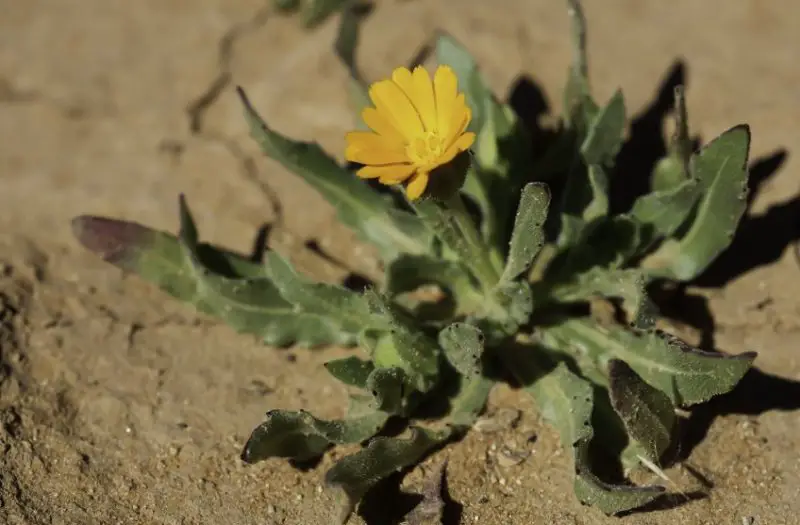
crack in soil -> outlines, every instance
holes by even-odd
[[[273,227],[283,225],[283,209],[277,193],[268,183],[258,176],[258,171],[254,159],[243,151],[236,141],[223,135],[207,131],[204,126],[207,111],[217,102],[224,91],[231,85],[232,77],[231,67],[236,43],[245,36],[262,28],[266,23],[273,11],[272,5],[266,5],[258,10],[246,21],[236,23],[224,33],[218,44],[218,73],[205,90],[187,106],[186,111],[189,122],[189,132],[194,136],[222,146],[232,155],[239,165],[240,174],[262,192],[269,202],[274,214]]]

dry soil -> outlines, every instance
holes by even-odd
[[[371,253],[334,221],[331,209],[315,192],[259,154],[250,139],[232,86],[242,84],[259,110],[278,129],[296,138],[315,140],[338,155],[354,119],[347,100],[346,74],[331,51],[337,23],[333,19],[309,33],[296,20],[274,15],[257,0],[59,0],[1,0],[0,27],[0,522],[8,524],[329,524],[331,503],[319,484],[336,451],[307,473],[276,460],[246,467],[237,459],[243,442],[268,408],[308,408],[327,416],[340,415],[344,394],[319,365],[342,351],[274,350],[178,304],[134,276],[126,276],[81,248],[71,236],[70,218],[85,213],[125,218],[172,231],[177,227],[177,195],[186,193],[204,239],[247,252],[260,225],[272,225],[271,243],[307,273],[328,281],[342,278],[346,269],[311,252],[304,243],[311,238],[350,269],[373,272]],[[790,0],[705,2],[694,1],[586,0],[593,86],[600,101],[622,87],[631,112],[658,117],[657,95],[667,77],[685,75],[691,128],[706,140],[741,121],[751,124],[756,172],[764,178],[748,219],[723,262],[679,309],[708,302],[715,322],[715,345],[729,352],[758,351],[757,367],[738,391],[697,414],[687,446],[696,442],[686,462],[667,471],[678,490],[708,493],[670,508],[612,518],[578,504],[572,494],[568,460],[530,402],[505,389],[495,393],[489,414],[515,406],[524,412],[517,427],[473,435],[437,454],[408,477],[404,490],[415,491],[424,472],[449,457],[450,523],[511,524],[741,524],[774,525],[800,523],[800,363],[800,269],[794,254],[800,175],[794,155],[800,141],[799,4]],[[564,2],[537,0],[384,0],[367,22],[358,56],[370,78],[379,78],[406,61],[437,28],[467,43],[498,93],[505,94],[521,74],[535,79],[556,111],[570,53]],[[531,452],[521,464],[497,466],[496,452],[508,445]],[[387,495],[382,507],[400,512],[415,500]],[[646,118],[631,129],[634,136],[661,131]],[[365,512],[369,524],[390,523],[375,507]],[[626,151],[634,165],[645,157],[644,145]]]

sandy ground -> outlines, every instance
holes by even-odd
[[[177,226],[177,194],[186,192],[204,239],[249,252],[258,227],[272,225],[271,244],[312,275],[329,280],[341,279],[344,269],[313,254],[303,242],[313,238],[334,258],[361,272],[371,270],[370,254],[332,220],[331,210],[314,192],[255,152],[230,82],[199,112],[193,103],[226,75],[245,87],[259,111],[283,132],[340,152],[353,118],[347,102],[346,75],[331,52],[336,20],[308,34],[295,21],[270,15],[256,0],[79,0],[0,0],[0,305],[0,524],[329,524],[327,495],[319,484],[337,451],[309,472],[298,472],[280,460],[245,467],[238,459],[241,445],[268,408],[305,407],[327,416],[340,415],[344,393],[318,365],[343,351],[273,350],[197,314],[134,277],[126,277],[79,247],[70,234],[69,219],[83,213],[110,215],[173,231]],[[572,495],[568,459],[529,401],[503,389],[495,393],[490,412],[515,406],[524,412],[519,426],[491,434],[475,434],[440,453],[409,476],[402,490],[415,491],[424,472],[449,457],[449,524],[741,524],[773,525],[797,523],[800,505],[800,369],[800,274],[792,243],[798,235],[798,164],[793,156],[799,143],[800,69],[797,62],[799,5],[791,0],[707,2],[693,1],[585,0],[590,26],[591,72],[598,99],[604,100],[621,85],[631,110],[657,116],[659,105],[650,107],[669,72],[685,74],[692,128],[706,140],[735,124],[748,121],[753,131],[752,158],[763,183],[735,245],[681,310],[707,303],[715,320],[714,344],[730,352],[758,350],[757,368],[733,394],[696,413],[687,433],[687,461],[667,473],[685,493],[704,489],[691,469],[713,486],[704,496],[666,508],[613,519],[578,504]],[[506,94],[520,73],[534,77],[556,109],[570,54],[563,1],[507,0],[493,4],[476,0],[385,0],[367,22],[359,58],[373,79],[406,61],[438,27],[468,43],[497,92]],[[388,491],[377,496],[354,523],[389,524],[417,500]],[[496,467],[492,452],[510,444],[532,453],[521,465]],[[660,129],[645,118],[632,128],[635,138]],[[646,154],[635,147],[626,152],[633,167]]]

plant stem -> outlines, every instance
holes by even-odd
[[[459,231],[464,242],[469,260],[465,261],[473,270],[486,291],[490,290],[499,282],[501,275],[495,267],[491,258],[490,249],[483,240],[459,193],[456,193],[444,202],[446,208]]]

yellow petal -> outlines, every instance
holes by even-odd
[[[345,153],[347,161],[368,165],[387,165],[404,163],[407,159],[401,154],[387,151],[365,150],[353,150],[347,149]]]
[[[402,146],[387,140],[380,136],[370,132],[354,131],[346,134],[345,138],[348,144],[345,151],[345,157],[348,161],[366,164],[389,164],[407,162],[407,157]]]
[[[399,147],[403,147],[403,137],[388,119],[375,108],[370,107],[364,109],[362,113],[362,118],[367,125],[376,133],[388,141],[396,143]]]
[[[427,172],[418,172],[413,176],[406,189],[407,197],[411,200],[416,200],[422,195],[428,183],[429,175]]]
[[[369,91],[369,95],[378,111],[387,118],[403,137],[406,141],[410,140],[424,132],[420,118],[410,100],[397,83],[391,80],[383,80],[372,85]]]
[[[443,65],[438,67],[435,73],[433,82],[434,86],[436,110],[437,116],[437,126],[440,136],[448,136],[450,133],[450,123],[452,119],[452,113],[455,103],[457,95],[457,78],[453,70],[448,66]]]
[[[383,177],[379,178],[379,183],[386,185],[397,185],[402,183],[406,181],[408,179],[397,180],[393,179],[390,177]]]
[[[451,111],[448,126],[450,132],[450,136],[457,134],[459,134],[459,128],[465,118],[471,117],[471,113],[469,108],[466,104],[464,93],[459,93],[454,100]]]
[[[450,124],[450,129],[453,131],[444,139],[445,147],[448,148],[465,133],[466,130],[471,119],[471,111],[465,104],[460,107],[457,107],[453,114],[453,119]]]
[[[421,118],[423,125],[427,131],[436,131],[438,127],[435,98],[433,86],[429,73],[423,67],[419,66],[414,69],[412,76],[412,89],[409,95]]]
[[[413,89],[412,74],[408,68],[403,67],[399,67],[392,71],[391,80],[396,83],[409,99],[413,101],[410,96]]]
[[[381,136],[372,132],[364,131],[353,131],[346,133],[345,137],[348,147],[357,147],[360,149],[392,149],[399,152],[403,151],[402,145],[395,144]]]
[[[405,154],[385,147],[377,148],[365,148],[360,144],[355,143],[347,146],[345,150],[345,157],[347,161],[370,165],[381,165],[398,164],[407,162],[408,160]]]
[[[393,164],[384,166],[366,166],[358,170],[356,174],[362,178],[379,178],[381,183],[388,184],[401,182],[409,178],[415,170],[414,166],[409,164]]]
[[[469,149],[475,141],[475,133],[469,132],[459,136],[455,142],[451,145],[439,159],[439,165],[443,165],[448,163],[454,159],[456,155]]]

